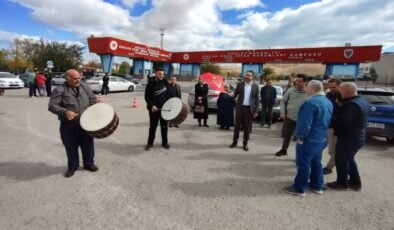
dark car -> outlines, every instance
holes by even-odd
[[[367,135],[374,136],[385,137],[389,143],[394,143],[394,92],[386,89],[378,88],[362,88],[358,89],[358,94],[367,100],[371,105],[369,112],[367,127]]]

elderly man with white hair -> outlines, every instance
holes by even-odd
[[[315,80],[311,80],[304,91],[308,94],[308,99],[303,103],[299,110],[295,135],[297,139],[296,152],[296,157],[297,173],[293,185],[285,187],[284,191],[292,195],[305,196],[305,190],[309,187],[311,191],[318,194],[322,194],[323,180],[323,173],[321,161],[322,159],[322,152],[327,145],[327,132],[331,119],[333,108],[332,104],[325,96],[322,82]]]
[[[361,181],[357,165],[355,160],[355,156],[358,151],[365,144],[367,120],[369,105],[367,101],[357,94],[357,85],[352,82],[345,82],[340,85],[339,91],[342,97],[341,106],[333,120],[334,134],[337,138],[337,141],[335,151],[335,161],[337,173],[337,180],[331,183],[327,183],[327,187],[337,190],[347,190],[349,186],[352,189],[357,191],[361,190]]]

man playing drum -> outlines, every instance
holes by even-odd
[[[147,104],[147,108],[149,112],[150,123],[149,132],[148,142],[145,148],[146,152],[153,146],[156,130],[160,119],[161,134],[162,138],[162,148],[169,149],[170,147],[167,136],[168,130],[168,122],[162,118],[160,110],[165,102],[172,96],[169,89],[169,85],[168,81],[164,77],[164,70],[161,68],[157,68],[155,74],[155,78],[147,83],[145,94],[145,100]]]
[[[49,103],[48,110],[57,115],[60,121],[60,135],[66,151],[68,160],[68,169],[64,175],[66,177],[71,177],[79,167],[79,161],[78,148],[81,147],[83,162],[83,168],[94,173],[98,168],[94,163],[94,155],[95,155],[93,138],[84,130],[80,127],[80,114],[91,105],[96,103],[96,98],[92,91],[86,84],[81,82],[81,76],[77,70],[73,69],[68,69],[65,74],[66,82],[62,85],[58,86],[52,93]]]

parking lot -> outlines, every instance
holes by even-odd
[[[275,157],[274,153],[279,150],[282,142],[280,136],[281,122],[274,123],[272,129],[260,128],[259,123],[254,124],[248,152],[244,152],[241,148],[229,149],[232,139],[232,131],[219,130],[216,126],[216,114],[210,114],[208,121],[210,128],[198,127],[191,113],[181,127],[169,129],[169,150],[161,149],[160,130],[157,131],[155,146],[149,151],[144,150],[148,135],[149,120],[142,91],[115,93],[103,96],[103,102],[112,105],[120,119],[120,124],[116,132],[108,138],[95,141],[96,153],[95,161],[100,169],[95,174],[81,169],[71,178],[63,178],[66,167],[66,154],[60,139],[58,118],[47,110],[48,98],[29,98],[26,89],[6,90],[5,96],[0,97],[0,229],[194,229],[386,229],[394,229],[394,145],[389,145],[383,138],[368,138],[366,146],[356,155],[363,184],[362,192],[328,190],[321,196],[308,192],[306,198],[294,197],[282,192],[281,188],[292,183],[296,170],[294,162],[294,141],[289,149],[289,155],[281,158]],[[184,83],[182,100],[186,103],[190,83]],[[335,173],[325,176],[325,182],[335,181]],[[131,108],[134,96],[138,103],[138,108]],[[327,163],[328,153],[324,151],[323,163]]]

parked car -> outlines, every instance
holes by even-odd
[[[30,75],[30,73],[22,73],[24,74],[20,74],[19,77],[24,83],[24,87],[28,87],[28,82],[27,81]]]
[[[380,88],[359,88],[357,93],[368,101],[371,105],[369,112],[368,121],[366,130],[368,135],[372,136],[385,137],[389,143],[394,143],[394,92],[386,89]]]
[[[204,81],[204,82],[208,84],[208,109],[217,109],[217,101],[220,93],[225,91],[224,90],[224,81],[222,76],[217,75],[210,73],[205,73],[200,75],[200,76]],[[193,108],[194,107],[195,95],[195,88],[193,84],[189,92],[188,101],[188,105]]]
[[[274,85],[272,86],[275,87],[277,94],[275,101],[275,103],[273,109],[273,116],[272,118],[273,122],[277,121],[280,116],[280,103],[283,98],[283,91],[282,87]],[[260,93],[261,90],[264,85],[259,85],[259,117],[261,116],[262,106],[261,102]]]
[[[7,88],[22,88],[24,87],[24,83],[18,76],[8,72],[0,72],[0,88],[6,89]]]
[[[136,86],[133,82],[128,81],[121,78],[119,77],[111,76],[110,75],[108,84],[109,90],[109,92],[123,91],[127,91],[131,92],[135,90]],[[93,78],[86,80],[86,82],[92,90],[93,92],[98,93],[101,91],[103,82],[101,77],[93,77]]]
[[[66,79],[65,78],[65,74],[63,73],[51,73],[52,78],[51,83],[52,81],[52,85],[60,85],[64,83]]]

